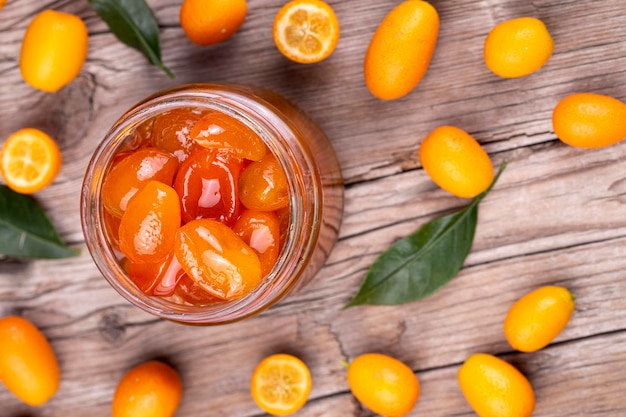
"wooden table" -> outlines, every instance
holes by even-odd
[[[189,43],[178,23],[180,0],[149,1],[160,24],[164,62],[177,75],[174,81],[147,63],[142,55],[118,42],[85,1],[11,0],[0,13],[0,142],[19,127],[41,127],[58,140],[65,162],[54,184],[36,195],[65,241],[82,250],[81,257],[52,261],[0,261],[0,316],[19,313],[38,325],[50,340],[60,362],[63,380],[56,396],[41,408],[28,408],[0,387],[1,416],[107,416],[117,382],[130,367],[152,358],[166,359],[178,369],[184,382],[184,395],[177,416],[263,416],[249,395],[249,378],[256,363],[275,351],[297,353],[311,368],[314,383],[310,399],[297,416],[371,416],[350,394],[341,361],[372,351],[393,355],[408,364],[421,380],[422,394],[411,416],[473,416],[457,385],[456,374],[461,363],[473,352],[492,352],[517,366],[530,379],[537,396],[536,416],[623,416],[626,390],[626,142],[594,151],[568,147],[555,138],[551,123],[551,111],[561,98],[573,92],[592,91],[626,99],[626,6],[622,0],[479,0],[432,1],[442,17],[439,39],[429,71],[417,89],[403,99],[387,103],[373,98],[363,84],[362,65],[367,45],[378,24],[397,0],[331,0],[341,24],[341,40],[332,58],[310,67],[289,62],[274,48],[270,24],[283,0],[250,0],[248,15],[238,34],[223,44],[203,48]],[[245,83],[269,87],[302,105],[324,129],[338,152],[346,187],[345,211],[340,237],[328,261],[311,284],[256,318],[222,327],[188,327],[153,318],[126,302],[103,279],[86,249],[79,221],[79,193],[86,164],[106,129],[131,105],[161,88],[192,82]],[[475,243],[463,269],[449,285],[430,298],[404,306],[340,308],[353,296],[370,264],[387,246],[437,216],[468,204],[439,189],[420,167],[417,154],[420,142],[435,126],[451,124],[469,131],[487,149],[496,167],[505,159],[509,165],[492,193],[481,203]],[[74,12],[85,20],[90,32],[88,60],[77,79],[54,95],[36,91],[22,81],[17,63],[24,29],[36,13],[45,8]],[[522,294],[546,283],[566,286],[577,295],[575,315],[563,333],[548,347],[531,355],[515,352],[505,341],[501,327],[508,308]],[[485,67],[481,56],[484,37],[495,23],[525,14],[542,18],[555,39],[555,53],[545,67],[529,77],[508,80],[495,77]]]

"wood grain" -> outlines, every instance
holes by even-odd
[[[268,354],[281,351],[298,354],[311,368],[314,384],[310,400],[298,416],[372,416],[350,394],[340,362],[372,350],[390,354],[408,363],[422,382],[422,395],[411,416],[473,416],[456,383],[456,370],[470,353],[481,351],[498,354],[528,375],[537,395],[536,417],[622,416],[626,361],[626,179],[626,143],[592,151],[568,147],[555,138],[551,123],[552,109],[563,96],[578,91],[593,91],[626,100],[626,8],[621,0],[485,0],[431,1],[442,17],[439,40],[429,71],[415,91],[397,102],[376,101],[363,86],[362,63],[367,45],[379,22],[398,1],[330,0],[341,23],[341,40],[331,59],[307,67],[282,58],[271,40],[271,24],[282,0],[250,0],[248,16],[240,31],[225,43],[204,49],[187,41],[178,22],[179,0],[148,1],[160,24],[164,63],[177,75],[172,81],[135,51],[119,43],[84,1],[10,0],[0,13],[0,143],[12,132],[26,126],[40,127],[56,138],[63,152],[64,166],[54,185],[35,195],[65,240],[82,251],[81,257],[55,261],[0,261],[0,315],[21,314],[36,323],[50,340],[63,368],[60,392],[42,408],[28,408],[0,387],[1,416],[39,417],[108,415],[115,386],[127,369],[152,357],[168,361],[181,372],[185,393],[177,416],[264,416],[250,398],[248,380],[256,363]],[[328,261],[311,284],[254,319],[221,327],[187,327],[156,319],[124,301],[101,276],[87,252],[80,227],[79,202],[83,174],[92,153],[108,127],[132,104],[165,87],[192,82],[245,83],[271,88],[300,104],[324,129],[337,151],[346,185],[345,209],[340,237]],[[466,129],[485,146],[496,166],[505,160],[509,163],[497,186],[481,204],[475,244],[464,268],[450,284],[429,299],[403,306],[342,308],[355,292],[369,265],[387,246],[435,217],[468,204],[436,188],[419,165],[417,152],[421,139],[442,123]],[[78,78],[56,94],[34,91],[21,80],[18,63],[21,39],[29,20],[46,7],[78,14],[88,24],[90,46],[87,62]],[[575,317],[550,346],[533,354],[515,353],[503,338],[502,325],[508,307],[525,292],[544,284],[564,285],[577,294]],[[526,14],[544,20],[557,46],[547,66],[527,78],[506,80],[491,75],[482,62],[483,39],[495,23]]]

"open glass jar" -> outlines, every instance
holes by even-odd
[[[109,283],[127,300],[155,316],[187,324],[208,325],[222,324],[242,319],[259,313],[278,301],[291,291],[307,283],[323,265],[338,236],[343,210],[343,186],[339,164],[332,146],[320,128],[303,112],[292,103],[273,92],[255,87],[205,84],[194,84],[174,88],[160,92],[139,103],[129,110],[113,125],[94,153],[85,175],[81,198],[81,220],[87,246],[98,268]],[[208,113],[220,115],[254,132],[280,167],[286,180],[288,204],[282,212],[280,250],[273,266],[249,292],[238,298],[216,298],[214,302],[187,302],[179,297],[157,295],[139,286],[136,279],[129,278],[128,260],[120,249],[116,228],[124,219],[113,220],[103,197],[103,186],[115,166],[126,157],[143,149],[154,147],[154,141],[168,125],[155,121],[162,115],[179,111],[202,115]],[[182,165],[187,156],[173,151]],[[132,205],[133,198],[123,204]],[[189,134],[188,130],[176,134]]]

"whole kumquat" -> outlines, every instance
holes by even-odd
[[[534,410],[535,404],[535,397],[533,389],[526,377],[513,366],[505,361],[490,354],[477,353],[470,356],[458,370],[458,382],[465,398],[479,417],[530,417]]]
[[[36,326],[26,319],[16,316],[8,316],[0,319],[0,381],[17,397],[22,401],[30,405],[37,406],[44,404],[56,393],[60,383],[60,370],[55,354],[47,339]]]
[[[561,141],[569,145],[584,148],[594,148],[612,145],[620,141],[626,137],[626,103],[609,96],[591,93],[575,93],[564,98],[558,103],[553,112],[552,121],[554,132]]]
[[[86,59],[88,47],[88,33],[85,24],[79,17],[72,14],[50,10],[44,10],[33,19],[27,28],[22,43],[19,66],[22,77],[32,87],[48,92],[55,92],[73,80],[79,73]]]
[[[404,363],[392,357],[376,353],[369,353],[358,356],[349,364],[347,375],[348,383],[353,394],[360,402],[375,413],[388,417],[400,417],[406,415],[414,408],[420,393],[420,384],[412,370]]]
[[[397,99],[407,94],[417,86],[427,71],[436,45],[439,31],[439,17],[437,11],[430,3],[420,0],[407,0],[395,7],[382,21],[370,42],[364,61],[364,75],[367,88],[377,98],[387,100]]]
[[[224,41],[233,36],[244,22],[247,12],[247,5],[246,0],[184,0],[181,7],[179,17],[181,25],[188,39],[199,45],[206,46],[216,44]]]
[[[474,197],[487,189],[493,180],[494,175],[492,163],[488,155],[476,140],[466,132],[453,126],[441,126],[432,131],[420,145],[419,154],[420,161],[424,169],[433,181],[443,189],[458,197],[467,198]]]
[[[539,19],[531,17],[521,17],[499,23],[489,33],[484,44],[484,59],[487,66],[494,74],[507,78],[515,78],[528,75],[540,69],[551,57],[554,47],[554,42],[544,23]]]
[[[57,175],[62,165],[62,155],[55,141],[43,131],[32,128],[26,128],[13,133],[5,142],[0,153],[0,171],[8,187],[17,192],[28,194],[37,192],[51,184]]]
[[[530,292],[515,302],[508,312],[504,324],[504,335],[512,347],[522,352],[534,352],[546,346],[565,328],[573,313],[575,305],[574,298],[567,288],[557,286],[544,286]]]
[[[283,55],[293,61],[300,63],[307,64],[319,62],[329,57],[336,48],[340,34],[340,26],[334,11],[328,4],[320,0],[292,0],[283,6],[276,15],[273,26],[273,38],[276,46]]]
[[[302,408],[308,399],[312,384],[309,369],[303,361],[293,355],[285,354],[275,354],[267,357],[260,362],[255,369],[251,378],[251,394],[256,404],[263,410],[272,415],[280,416],[292,414]]]
[[[141,364],[128,371],[120,381],[114,394],[112,405],[112,417],[173,417],[182,398],[182,383],[178,374],[171,366],[159,361],[152,360]]]

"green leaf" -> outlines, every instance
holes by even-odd
[[[63,243],[50,221],[42,210],[32,198],[15,192],[4,185],[0,185],[0,254],[11,257],[22,258],[61,258],[79,255],[79,251],[70,248]]]
[[[461,268],[472,246],[477,222],[479,202],[485,197],[495,184],[507,164],[504,161],[490,186],[466,207],[458,212],[435,219],[427,223],[417,231],[407,237],[397,241],[377,258],[368,271],[358,292],[344,308],[363,304],[378,305],[398,305],[418,300],[433,294],[451,280]]]
[[[151,10],[144,0],[87,0],[94,10],[108,26],[114,35],[123,43],[143,53],[149,61],[152,64],[163,70],[170,78],[175,78],[170,70],[162,64],[158,24]]]

